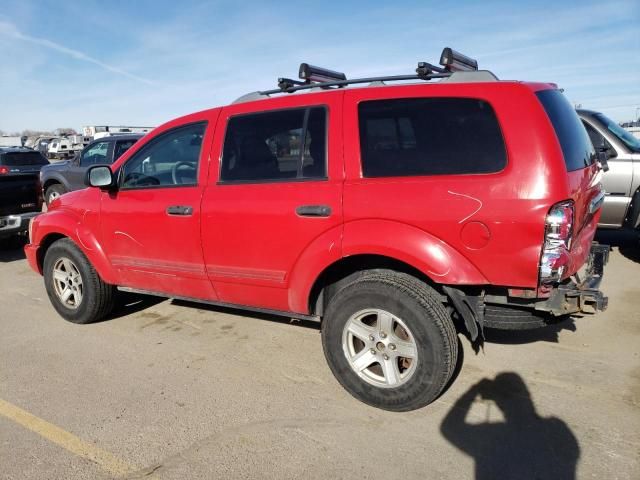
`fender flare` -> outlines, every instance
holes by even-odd
[[[72,190],[70,185],[68,181],[64,177],[64,176],[56,172],[57,173],[53,173],[46,177],[42,183],[43,194],[46,193],[46,185],[54,183],[60,184],[64,187],[67,192]]]
[[[325,270],[344,258],[359,255],[376,255],[400,261],[420,271],[435,284],[466,285],[481,285],[489,283],[482,273],[465,257],[451,246],[438,238],[414,226],[389,220],[369,219],[344,223],[341,248],[329,251],[330,242],[336,240],[338,232],[337,228],[327,232],[311,244],[298,259],[289,280],[289,306],[291,311],[309,313],[309,298],[316,281]]]
[[[66,210],[61,210],[52,211],[43,216],[37,217],[37,227],[33,230],[36,236],[33,240],[38,245],[45,245],[47,242],[47,237],[62,235],[71,239],[80,249],[85,255],[103,280],[108,283],[113,284],[117,284],[117,275],[115,270],[109,261],[101,245],[90,228],[87,227],[78,216]],[[42,268],[43,256],[40,251],[38,257],[39,267]]]

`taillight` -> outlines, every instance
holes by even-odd
[[[0,175],[8,174],[9,172],[9,168],[5,166],[0,166]]]
[[[552,207],[546,217],[545,235],[539,270],[540,274],[540,283],[543,284],[561,280],[563,274],[569,259],[569,251],[573,231],[574,217],[574,205],[573,201],[565,201],[556,204]]]

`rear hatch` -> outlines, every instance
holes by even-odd
[[[32,174],[19,174],[15,175],[0,175],[0,216],[5,216],[38,211],[41,204],[38,175]]]
[[[573,107],[560,91],[555,89],[538,91],[536,95],[543,106],[553,126],[562,150],[567,173],[569,199],[573,201],[574,209],[568,263],[561,277],[566,278],[576,273],[587,259],[600,215],[600,208],[604,199],[604,194],[600,181],[602,175],[601,168],[596,160],[596,154],[586,131]]]
[[[41,167],[49,163],[41,153],[37,151],[30,151],[11,151],[0,154],[0,170],[5,171],[10,174],[19,173],[38,173]]]

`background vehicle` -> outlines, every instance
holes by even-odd
[[[0,239],[4,239],[27,231],[30,220],[39,214],[42,208],[42,200],[38,178],[36,174],[29,174],[20,173],[16,174],[0,174]]]
[[[604,175],[602,181],[606,194],[599,226],[607,228],[618,228],[623,227],[640,228],[640,140],[615,122],[599,112],[587,110],[577,110],[595,149],[607,153],[609,169]]]
[[[0,175],[23,173],[38,173],[42,166],[50,164],[46,158],[38,151],[23,147],[0,147]]]
[[[64,319],[81,324],[97,320],[111,311],[117,289],[236,307],[322,322],[322,340],[326,359],[337,380],[356,398],[380,408],[400,411],[418,408],[435,400],[451,379],[458,359],[457,328],[479,342],[485,326],[507,329],[543,327],[551,317],[606,309],[608,299],[598,290],[609,247],[592,244],[603,198],[595,152],[574,109],[553,84],[499,81],[489,72],[477,71],[476,61],[445,48],[439,67],[420,62],[416,75],[346,80],[344,74],[301,64],[299,81],[281,78],[277,89],[248,95],[230,105],[191,114],[158,127],[112,165],[91,167],[86,175],[91,188],[65,195],[51,203],[49,212],[35,220],[26,254],[32,269],[42,274],[51,303]],[[411,79],[419,83],[348,88],[342,86]],[[305,95],[291,93],[315,88]]]
[[[85,188],[84,179],[86,171],[90,166],[101,164],[108,165],[114,162],[135,143],[142,135],[136,134],[134,135],[125,135],[114,137],[108,137],[91,142],[79,153],[72,160],[48,165],[42,168],[40,172],[40,180],[43,187],[44,197],[47,204],[64,193],[75,190]]]

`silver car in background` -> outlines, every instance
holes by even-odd
[[[605,228],[640,228],[640,139],[635,136],[601,113],[593,111],[579,109],[577,112],[582,121],[597,152],[605,152],[608,157],[609,170],[604,175],[602,181],[606,194],[599,226]]]

